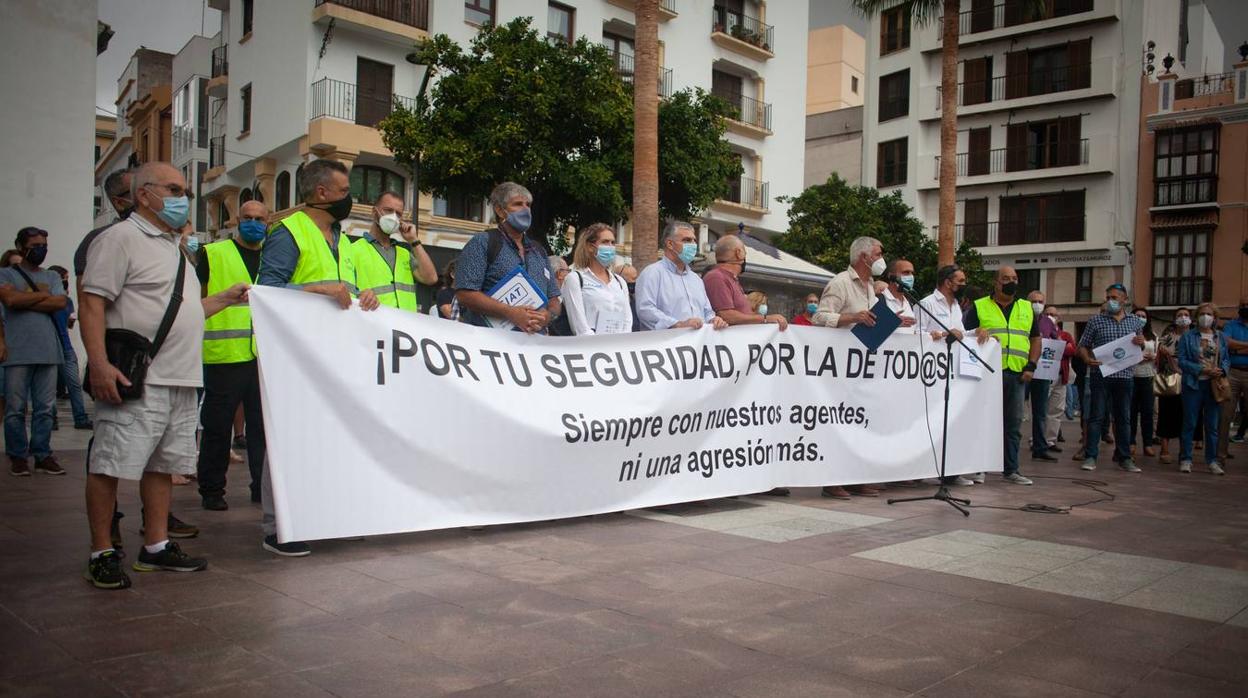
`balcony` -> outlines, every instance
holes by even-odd
[[[769,206],[768,183],[745,177],[742,177],[728,181],[727,190],[723,197],[715,201],[714,205],[720,209],[736,215],[740,215],[758,217],[769,212]]]
[[[608,49],[608,53],[612,59],[616,73],[625,82],[631,85],[635,71],[635,59],[633,55],[622,53]],[[658,91],[660,98],[667,98],[671,96],[672,90],[672,69],[667,69],[659,66]]]
[[[1176,100],[1193,98],[1233,92],[1234,86],[1234,72],[1229,72],[1213,75],[1205,75],[1200,77],[1177,80],[1175,84],[1175,92],[1174,96]]]
[[[226,97],[228,90],[228,73],[227,46],[223,45],[213,48],[211,55],[211,68],[210,79],[207,85],[207,93],[211,96],[219,98]]]
[[[984,8],[975,8],[959,13],[959,46],[967,46],[1037,32],[1107,20],[1117,20],[1120,13],[1119,0],[1049,0],[1043,12],[1037,15],[1029,14],[1029,6],[1025,0],[1009,0]],[[921,30],[920,49],[924,52],[941,51],[943,40],[943,15],[930,26]]]
[[[988,221],[980,223],[960,223],[955,226],[955,246],[965,241],[977,248],[1012,248],[998,251],[1019,254],[1042,253],[1051,255],[1083,250],[1093,247],[1099,249],[1111,247],[1110,240],[1115,224],[1115,213],[1107,211],[1087,211],[1083,215],[1043,217],[1029,220],[997,221]],[[940,226],[934,226],[934,231],[938,234]]]
[[[1075,141],[1001,148],[986,151],[958,153],[956,157],[958,187],[1036,180],[1101,173],[1113,173],[1117,137],[1105,136]],[[930,176],[917,182],[916,187],[920,190],[931,190],[939,187],[940,155],[927,155]]]
[[[316,0],[312,17],[314,23],[327,24],[332,20],[385,41],[394,42],[423,41],[428,38],[429,16],[429,0]]]
[[[740,94],[720,91],[712,91],[713,95],[725,101],[730,105],[732,114],[727,121],[728,130],[742,135],[761,138],[774,134],[771,128],[771,104],[766,103]]]
[[[415,98],[392,94],[379,95],[361,91],[356,84],[324,78],[311,85],[311,100],[309,118],[308,142],[311,149],[319,151],[334,151],[345,145],[355,152],[366,152],[389,156],[390,152],[384,145],[376,125],[393,111],[396,105],[409,109],[416,109]]]
[[[209,139],[209,170],[221,167],[223,168],[225,164],[225,140],[224,136],[217,136]]]
[[[757,60],[767,60],[774,57],[773,48],[773,27],[763,23],[759,20],[730,10],[720,5],[716,5],[713,12],[712,41],[722,47]]]
[[[677,17],[676,0],[660,0],[659,5],[658,18],[660,22],[666,22]],[[608,3],[635,12],[636,4],[635,0],[607,0]]]
[[[1218,178],[1216,174],[1168,178],[1158,178],[1155,183],[1153,208],[1169,207],[1204,208],[1217,206],[1218,194],[1217,190]]]
[[[1024,107],[1114,95],[1115,77],[1114,58],[1108,57],[1094,60],[1087,64],[1026,72],[1010,75],[1000,75],[983,80],[965,81],[958,84],[958,117],[997,111],[1006,111]],[[920,87],[920,119],[937,121],[940,117],[942,88],[938,84]]]

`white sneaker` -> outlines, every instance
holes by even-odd
[[[958,476],[954,478],[953,484],[959,486],[971,486],[975,484],[973,480],[968,478],[964,476]]]
[[[977,484],[984,484],[986,481],[986,477],[984,472],[979,472],[972,475],[971,478],[972,481]]]
[[[1225,475],[1225,472],[1221,465],[1216,461],[1209,463],[1209,469],[1212,474],[1217,475]]]
[[[1192,461],[1183,461],[1180,463],[1179,470],[1182,473],[1192,473]]]
[[[1007,482],[1020,485],[1032,485],[1033,481],[1017,472],[1002,478]]]
[[[1131,457],[1119,462],[1119,467],[1126,472],[1135,473],[1141,472],[1140,468],[1137,466]]]
[[[1097,466],[1095,459],[1085,459],[1081,465],[1081,469],[1085,471],[1095,471]]]

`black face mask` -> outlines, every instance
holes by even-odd
[[[1238,309],[1238,315],[1240,319],[1244,320],[1248,320],[1248,306],[1243,306]]]
[[[965,297],[966,291],[966,286],[961,286],[954,289],[953,292],[954,297],[959,300]]]
[[[40,266],[45,259],[48,251],[48,246],[46,245],[35,245],[28,248],[24,255],[27,262],[36,267]]]
[[[626,283],[628,291],[631,295],[635,294],[635,282],[631,283]]]
[[[746,270],[746,262],[743,258],[739,263],[740,267],[740,273],[742,276],[745,272]]]
[[[1017,282],[1009,282],[1002,285],[1002,294],[1009,296],[1014,296],[1017,290]]]
[[[130,201],[126,201],[124,206],[119,207],[114,203],[115,210],[121,220],[126,220],[133,212],[135,207],[134,203]]]
[[[350,215],[353,203],[352,195],[348,194],[340,199],[332,202],[313,204],[309,204],[310,207],[326,211],[336,221],[342,221]]]

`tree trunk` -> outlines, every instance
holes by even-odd
[[[960,0],[944,0],[943,21],[941,95],[941,155],[939,177],[939,206],[938,265],[953,264],[955,256],[956,185],[957,112],[958,96],[957,78]]]
[[[634,105],[634,149],[633,198],[631,215],[633,264],[640,270],[657,259],[659,227],[658,166],[658,29],[658,0],[637,0],[635,7],[636,30],[635,43]]]

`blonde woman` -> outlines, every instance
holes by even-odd
[[[572,335],[583,335],[626,333],[632,331],[633,319],[627,285],[623,278],[609,269],[616,256],[614,230],[606,224],[594,223],[582,230],[573,253],[573,268],[563,281],[561,292]]]
[[[758,314],[767,315],[769,310],[767,302],[767,295],[760,291],[751,291],[745,295],[750,305],[751,311]]]

